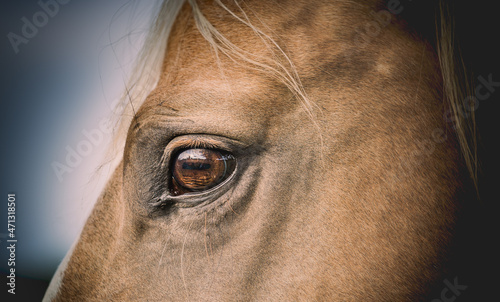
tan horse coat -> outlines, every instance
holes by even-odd
[[[203,1],[198,8],[214,28],[233,44],[227,46],[216,39],[215,46],[201,35],[189,4],[184,5],[171,32],[159,83],[138,111],[129,129],[123,159],[91,215],[65,269],[60,271],[58,288],[54,285],[49,289],[58,301],[413,301],[426,296],[435,281],[441,281],[442,265],[455,220],[456,206],[461,187],[461,166],[454,135],[444,119],[443,83],[436,53],[428,43],[409,33],[402,22],[389,12],[391,23],[380,23],[380,30],[365,42],[358,31],[372,22],[382,7],[377,1],[246,1],[239,7],[232,3],[227,8],[242,20],[238,20],[224,8],[211,1]],[[191,208],[172,203],[157,207],[150,205],[168,193],[169,154],[194,145],[231,152],[238,162],[234,176]],[[250,22],[258,31],[241,21]]]

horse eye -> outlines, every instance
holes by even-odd
[[[188,149],[179,153],[173,162],[172,167],[172,177],[170,189],[170,193],[175,196],[190,192],[202,191],[212,188],[226,180],[234,171],[236,164],[234,156],[227,152],[210,149],[203,149]]]

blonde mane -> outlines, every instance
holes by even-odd
[[[477,179],[478,167],[476,133],[476,126],[474,110],[475,104],[465,104],[468,97],[473,95],[473,84],[469,82],[465,67],[461,57],[459,49],[455,46],[454,25],[454,21],[449,8],[444,1],[440,1],[438,21],[437,23],[437,34],[436,49],[439,60],[443,82],[443,97],[449,108],[451,117],[450,115],[449,121],[454,123],[453,127],[458,140],[464,161],[477,192]],[[461,112],[468,112],[467,115]]]

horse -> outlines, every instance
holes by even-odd
[[[89,217],[77,241],[58,268],[43,301],[413,301],[450,298],[455,292],[439,294],[464,194],[474,186],[475,156],[469,134],[474,119],[459,113],[470,108],[462,103],[464,93],[452,45],[452,30],[445,5],[441,1],[436,8],[437,24],[433,35],[418,34],[418,26],[403,18],[404,3],[397,1],[286,0],[282,1],[189,0],[163,2],[139,60],[134,92],[127,91],[130,117],[126,122],[126,134],[121,160]],[[462,290],[460,280],[450,280],[456,292]]]

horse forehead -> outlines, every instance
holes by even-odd
[[[352,30],[345,19],[357,20],[354,15],[369,11],[367,1],[362,4],[349,2],[333,1],[251,1],[239,7],[228,4],[228,9],[241,16],[243,12],[250,22],[274,40],[293,62],[300,77],[306,80],[305,84],[317,86],[332,79],[324,76],[324,70],[334,66],[337,71],[354,77],[368,70],[378,70],[369,57],[377,56],[375,51],[367,51],[362,54],[357,50],[344,46],[350,44],[346,40]],[[215,94],[226,96],[216,98],[215,106],[219,107],[241,105],[244,109],[271,108],[275,109],[281,105],[291,107],[290,99],[281,85],[260,73],[217,53],[201,34],[196,26],[189,6],[185,6],[175,23],[167,48],[163,71],[157,91],[161,94],[174,89],[194,92],[216,90]],[[212,1],[202,1],[201,6],[202,12],[215,28],[236,46],[255,55],[263,57],[274,57],[265,41],[250,28],[223,8]],[[263,101],[257,106],[246,108],[247,96],[260,94],[264,91],[279,91],[274,97],[253,99],[270,100],[267,104]],[[182,108],[200,104],[200,98],[190,100],[179,96],[177,103],[174,97],[169,103]],[[356,57],[347,64],[342,64],[345,60],[345,53],[353,52]],[[209,106],[214,98],[206,97],[203,104]],[[364,56],[363,60],[355,59]]]
[[[224,8],[213,1],[201,1],[201,10],[206,19],[229,41],[246,53],[252,53],[252,58],[264,57],[273,58],[282,51],[287,54],[302,76],[311,76],[318,71],[317,65],[328,61],[339,60],[339,54],[343,56],[345,52],[360,52],[352,48],[353,40],[357,35],[355,30],[374,20],[372,15],[377,9],[377,1],[346,2],[342,1],[257,1],[246,2],[238,6],[231,2]],[[164,75],[169,74],[169,79],[182,80],[192,80],[193,77],[208,76],[215,73],[220,73],[220,68],[240,71],[242,66],[236,66],[221,53],[215,54],[213,48],[200,33],[194,21],[190,7],[186,5],[176,21],[168,44]],[[377,51],[364,51],[363,56],[377,56]],[[239,74],[247,75],[243,71]],[[266,37],[273,39],[267,41]],[[276,50],[275,45],[281,49]],[[250,24],[256,28],[251,28]]]
[[[192,123],[193,131],[198,126],[208,129],[216,133],[231,132],[233,137],[248,138],[249,133],[241,134],[241,132],[252,130],[252,136],[265,130],[271,118],[276,119],[290,112],[299,112],[300,104],[292,100],[291,94],[284,86],[274,83],[261,82],[251,78],[243,78],[238,81],[229,81],[225,79],[213,80],[198,80],[176,86],[160,86],[151,94],[138,112],[136,121],[140,123],[163,121],[170,123],[184,121],[181,127],[187,127],[186,123]]]
[[[279,106],[283,95],[287,93],[286,89],[279,84],[266,81],[262,81],[257,77],[253,78],[249,77],[233,78],[228,78],[222,77],[219,79],[203,79],[193,80],[179,85],[174,88],[167,86],[166,87],[160,86],[157,93],[152,95],[152,101],[160,104],[165,104],[173,107],[179,110],[185,110],[198,107],[206,110],[215,109],[237,109],[233,107],[242,107],[242,109],[251,110],[272,105]]]

